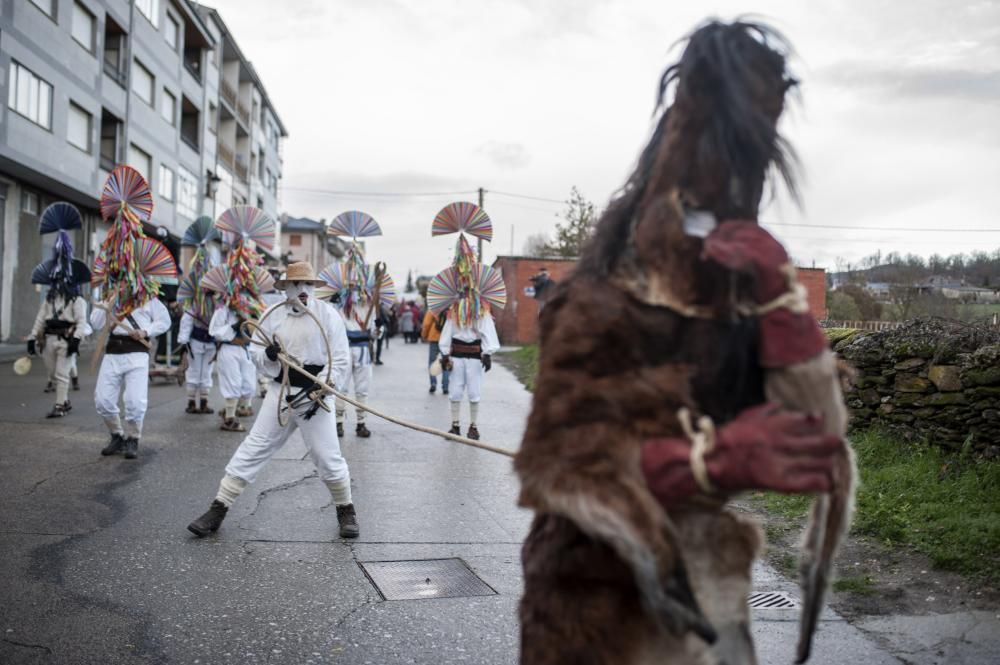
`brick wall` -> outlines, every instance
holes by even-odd
[[[797,279],[806,287],[810,311],[815,318],[819,320],[825,320],[827,317],[826,298],[826,278],[825,269],[809,268],[803,268],[799,267],[797,269]]]
[[[538,302],[532,297],[524,294],[524,288],[532,286],[530,278],[539,272],[542,267],[547,267],[551,279],[560,283],[569,273],[575,264],[575,260],[567,259],[543,259],[507,256],[499,256],[492,266],[502,271],[503,277],[507,292],[507,307],[503,310],[494,312],[499,336],[503,344],[525,344],[537,342],[538,336],[537,318],[538,314]]]
[[[499,256],[492,266],[502,271],[508,299],[505,310],[494,313],[501,342],[505,344],[527,344],[536,342],[538,338],[537,318],[538,314],[538,302],[532,297],[524,294],[524,289],[531,286],[530,278],[536,274],[541,267],[546,267],[552,279],[559,283],[574,268],[575,259],[544,259],[510,256]],[[807,289],[810,311],[815,318],[821,320],[827,318],[826,301],[826,277],[824,269],[806,268],[797,268],[798,279]]]

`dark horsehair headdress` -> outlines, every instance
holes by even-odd
[[[439,273],[429,283],[427,291],[427,306],[436,315],[448,310],[459,327],[468,327],[490,312],[492,307],[503,308],[506,302],[506,292],[501,273],[493,268],[481,264],[466,237],[466,233],[489,242],[492,237],[492,223],[486,212],[476,205],[468,202],[456,202],[444,207],[432,221],[432,236],[458,233],[459,237],[452,266]]]
[[[51,301],[57,294],[68,300],[79,295],[79,285],[91,281],[91,272],[84,262],[74,258],[73,244],[68,231],[82,227],[82,217],[77,208],[67,202],[57,202],[50,205],[41,213],[39,231],[41,235],[57,233],[51,258],[38,264],[32,271],[31,283],[50,286],[47,297]]]
[[[229,208],[216,220],[215,225],[230,246],[224,271],[218,271],[222,266],[211,269],[202,280],[199,287],[220,292],[223,304],[245,319],[256,319],[265,309],[261,294],[273,287],[273,279],[263,265],[263,257],[255,250],[258,246],[270,250],[275,246],[275,221],[261,210],[252,206],[242,205]],[[206,282],[207,275],[212,275],[214,279]]]
[[[160,284],[175,284],[177,272],[175,259],[165,245],[144,235],[142,224],[150,222],[153,208],[153,199],[148,183],[139,172],[129,166],[119,165],[109,175],[101,192],[100,205],[102,217],[112,225],[94,260],[91,283],[95,287],[103,286],[113,297],[114,314],[120,319],[160,294]]]
[[[327,231],[329,235],[351,239],[344,261],[332,263],[321,271],[319,276],[326,284],[317,288],[317,297],[326,298],[337,295],[340,309],[348,316],[355,315],[357,310],[367,307],[377,296],[379,307],[390,307],[395,299],[395,287],[383,264],[369,265],[366,261],[363,250],[357,238],[381,236],[382,230],[372,215],[356,210],[342,213],[333,219]]]

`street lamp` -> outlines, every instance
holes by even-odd
[[[206,189],[205,196],[214,200],[218,190],[221,179],[219,176],[210,170],[207,170],[206,179]]]

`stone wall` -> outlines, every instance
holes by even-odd
[[[897,329],[879,332],[829,332],[834,351],[857,371],[849,381],[845,397],[852,417],[852,429],[875,424],[884,424],[910,438],[925,438],[932,443],[958,449],[969,439],[974,450],[989,457],[1000,457],[1000,330],[934,319],[923,319],[910,322]]]

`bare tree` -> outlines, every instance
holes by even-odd
[[[524,243],[522,253],[525,257],[542,258],[548,256],[546,250],[549,244],[549,236],[544,233],[537,233],[528,236]]]

